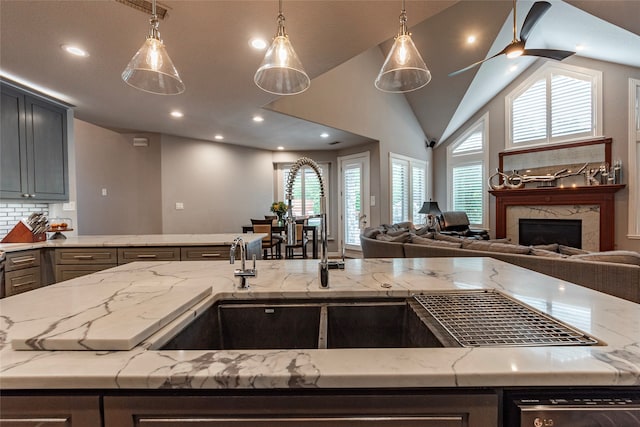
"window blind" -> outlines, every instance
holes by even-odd
[[[409,204],[409,165],[408,161],[397,159],[392,159],[392,184],[391,188],[392,192],[391,198],[392,204],[392,223],[396,223],[408,220]]]
[[[347,165],[343,174],[344,178],[344,193],[345,231],[345,244],[354,245],[360,245],[359,235],[360,228],[359,217],[361,206],[362,171],[359,165]]]
[[[478,164],[472,164],[453,167],[452,172],[452,187],[453,191],[452,198],[453,211],[462,211],[466,212],[471,224],[482,224],[483,194],[483,186],[482,163]]]
[[[413,218],[411,219],[414,224],[420,224],[424,223],[424,214],[418,213],[422,206],[426,192],[426,169],[423,165],[414,165],[412,167],[411,185],[412,189],[412,214]]]
[[[536,82],[523,93],[513,101],[512,112],[512,139],[513,143],[519,143],[536,140],[545,139],[547,134],[547,124],[546,79],[541,79]]]
[[[591,82],[562,75],[554,75],[551,79],[551,136],[554,137],[590,132],[592,128],[593,118],[591,87]]]

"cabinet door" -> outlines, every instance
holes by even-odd
[[[254,395],[239,392],[234,396],[181,396],[176,393],[170,397],[162,396],[104,396],[105,427],[224,427],[292,427],[296,426],[321,427],[496,427],[498,423],[498,399],[494,393],[461,394],[429,394],[419,395],[402,393],[383,395],[375,392],[359,394],[337,394],[320,393],[316,395],[299,396],[289,393],[279,396],[274,394]]]
[[[0,198],[17,198],[28,197],[27,168],[26,130],[24,108],[24,96],[18,91],[2,84],[0,112],[1,121],[0,150]]]
[[[66,110],[51,103],[27,96],[25,100],[27,123],[27,133],[28,149],[32,152],[27,156],[28,162],[28,169],[33,175],[33,182],[30,186],[30,196],[38,199],[55,200],[68,200],[67,153],[67,139]]]
[[[99,397],[95,396],[1,396],[0,403],[2,409],[0,416],[0,427],[98,427],[102,425]]]

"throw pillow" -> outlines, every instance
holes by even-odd
[[[551,243],[553,244],[535,245],[533,245],[532,248],[544,250],[548,251],[557,252],[559,251],[559,244],[555,243]]]
[[[571,259],[577,259],[587,261],[595,261],[616,263],[625,264],[636,265],[640,266],[640,253],[631,251],[616,250],[614,251],[596,252],[585,254],[580,254],[572,256]]]
[[[410,237],[411,237],[409,232],[405,232],[402,234],[394,236],[387,234],[381,233],[376,236],[376,239],[379,240],[391,242],[405,243],[405,242],[409,241]]]
[[[543,249],[540,249],[536,247],[531,247],[530,255],[553,258],[568,258],[568,256],[566,255],[561,254],[557,252]]]
[[[425,226],[425,227],[420,228],[415,230],[414,234],[427,238],[433,238],[434,234],[433,232],[429,232],[429,228]]]
[[[426,238],[415,235],[413,235],[411,239],[411,243],[425,245],[442,247],[457,248],[461,248],[461,241],[455,242],[431,239],[432,238]]]
[[[589,251],[560,244],[558,248],[558,252],[562,254],[571,256],[572,255],[586,254],[590,253]]]
[[[364,237],[370,238],[374,238],[383,231],[378,227],[368,227],[362,233]]]

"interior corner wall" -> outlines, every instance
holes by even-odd
[[[149,139],[149,147],[133,147],[133,136],[119,133],[76,119],[74,123],[75,157],[78,219],[77,223],[78,233],[84,235],[145,234],[162,233],[160,169],[160,138],[156,135],[143,135]]]
[[[294,97],[281,97],[268,106],[276,111],[364,136],[379,141],[379,153],[377,167],[372,162],[371,169],[372,194],[378,202],[371,208],[372,220],[377,216],[379,223],[390,222],[390,200],[389,153],[395,153],[423,160],[427,159],[424,133],[404,95],[381,92],[375,88],[374,82],[385,58],[379,47],[375,46],[324,74],[313,79],[308,90]],[[374,193],[373,188],[378,188],[379,194]]]
[[[602,71],[603,75],[603,136],[612,137],[612,159],[623,159],[623,178],[625,165],[629,164],[628,140],[629,136],[628,109],[628,78],[640,79],[640,68],[633,67],[576,56],[573,56],[562,62],[572,65]],[[434,149],[433,160],[435,177],[434,188],[436,201],[447,200],[447,147],[485,113],[489,111],[489,156],[488,175],[498,167],[499,161],[498,153],[505,150],[505,97],[540,67],[546,60],[538,60],[473,116],[458,130]],[[615,193],[615,217],[616,229],[615,234],[616,249],[640,251],[639,241],[627,238],[629,192],[627,187]],[[495,197],[489,196],[489,212],[491,235],[495,236]]]
[[[162,232],[166,234],[191,234],[233,232],[241,232],[242,226],[250,223],[250,218],[262,218],[266,214],[270,214],[269,208],[273,200],[273,164],[271,152],[233,145],[166,135],[161,135],[161,164],[162,200],[161,209],[163,222]],[[183,209],[176,209],[176,203],[182,203]]]

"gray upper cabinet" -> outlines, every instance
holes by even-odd
[[[2,100],[0,113],[2,127],[0,145],[0,198],[43,201],[68,200],[67,113],[67,109],[57,104],[33,96],[3,83],[1,89]]]

